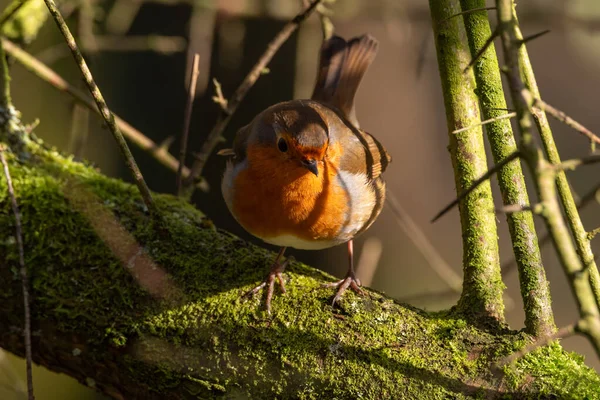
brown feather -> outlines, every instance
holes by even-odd
[[[360,127],[355,115],[354,102],[355,94],[366,71],[374,59],[378,48],[378,41],[370,35],[363,35],[346,42],[342,37],[334,36],[322,45],[319,71],[313,94],[312,99],[319,101],[339,109],[342,113],[356,128]]]

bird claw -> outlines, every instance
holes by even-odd
[[[242,295],[243,298],[250,298],[255,296],[255,295],[266,287],[266,295],[265,304],[266,310],[269,315],[271,314],[271,303],[274,292],[275,280],[278,281],[282,294],[286,293],[285,282],[283,275],[284,270],[291,260],[289,257],[285,262],[281,264],[277,263],[272,266],[270,271],[265,280],[260,284]]]
[[[339,281],[322,285],[323,287],[332,288],[338,288],[337,292],[333,298],[332,305],[333,307],[340,300],[342,296],[349,287],[359,295],[363,295],[366,293],[360,288],[361,284],[359,279],[352,275],[348,275],[347,277]]]

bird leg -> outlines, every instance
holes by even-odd
[[[347,274],[345,278],[336,282],[322,285],[325,287],[334,287],[338,289],[332,301],[332,305],[336,304],[344,293],[349,287],[353,290],[358,294],[364,294],[363,290],[360,289],[361,284],[359,279],[355,275],[354,267],[353,246],[353,240],[348,241],[348,248],[349,266]]]
[[[279,283],[282,293],[286,292],[284,279],[282,274],[289,263],[292,259],[292,256],[282,263],[280,261],[287,247],[282,247],[279,252],[265,280],[258,286],[244,294],[243,297],[252,297],[264,288],[267,287],[267,291],[265,305],[269,315],[271,312],[271,302],[274,292],[274,286],[276,278]]]

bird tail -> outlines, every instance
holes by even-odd
[[[358,128],[359,127],[354,108],[354,98],[363,76],[377,54],[378,42],[373,36],[366,34],[347,41],[338,36],[333,36],[322,44],[319,68],[312,99],[331,105],[340,110],[348,120]]]

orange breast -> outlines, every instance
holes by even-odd
[[[249,166],[235,177],[232,211],[242,226],[251,233],[263,239],[284,235],[293,235],[306,240],[330,240],[335,239],[340,230],[348,221],[348,196],[340,185],[335,184],[337,172],[336,166],[339,158],[339,147],[330,146],[325,163],[319,163],[319,177],[304,169],[296,160],[282,160],[281,155],[277,149],[270,147],[249,146],[247,154]]]

